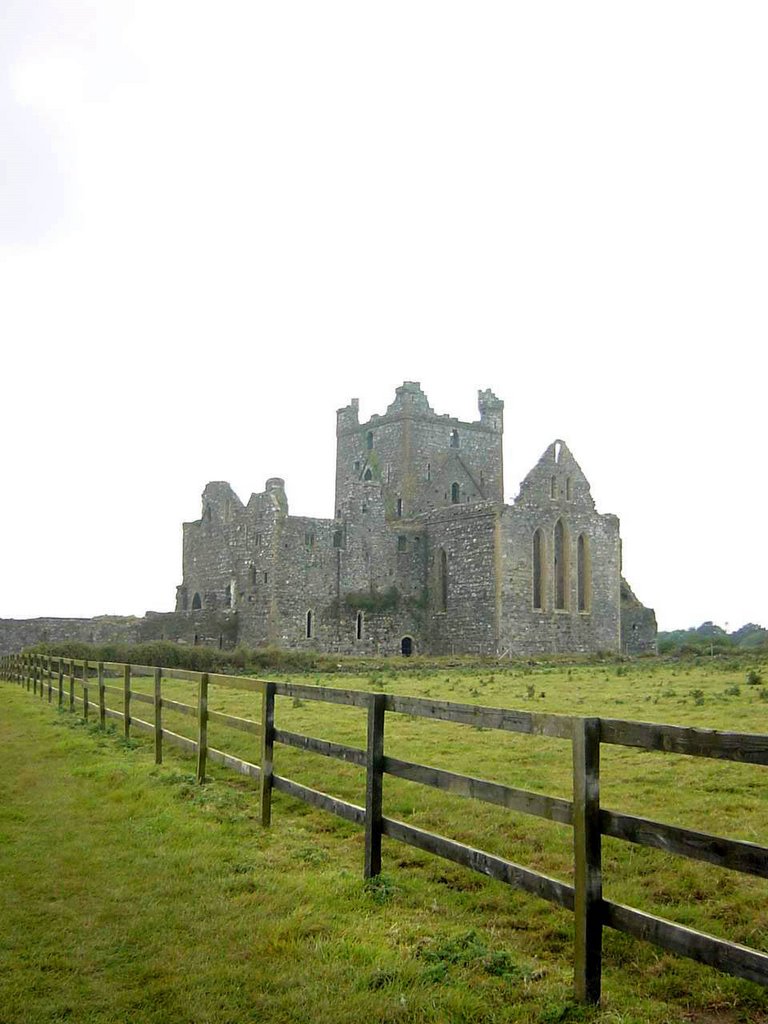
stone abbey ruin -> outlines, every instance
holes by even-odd
[[[405,382],[384,414],[360,424],[358,400],[337,411],[337,446],[334,517],[321,519],[290,515],[283,479],[273,478],[244,505],[227,482],[209,482],[203,491],[201,519],[183,524],[183,574],[173,613],[148,612],[144,618],[6,620],[0,624],[0,645],[5,653],[42,640],[131,641],[163,639],[222,647],[271,645],[341,653],[391,655],[464,653],[515,657],[541,654],[648,653],[656,651],[656,616],[637,600],[622,576],[618,517],[597,512],[584,474],[563,441],[554,441],[526,477],[513,504],[503,503],[503,403],[489,390],[479,392],[479,421],[467,422],[433,412],[418,382]]]
[[[554,441],[525,479],[512,505],[503,503],[503,403],[490,391],[479,392],[479,421],[465,422],[433,412],[418,382],[405,382],[384,414],[360,423],[357,399],[337,412],[337,446],[334,518],[318,519],[290,515],[283,479],[273,478],[244,505],[226,482],[210,482],[203,491],[201,519],[183,525],[183,575],[176,602],[177,633],[188,641],[278,645],[344,653],[529,655],[545,653],[654,652],[656,627],[653,611],[640,605],[621,575],[621,547],[618,518],[596,512],[588,481],[563,441]]]

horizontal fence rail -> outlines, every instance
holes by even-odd
[[[651,723],[537,713],[178,669],[23,654],[0,658],[0,677],[62,708],[80,711],[86,721],[97,717],[102,729],[108,718],[121,722],[126,740],[134,729],[154,736],[155,763],[162,763],[165,742],[196,757],[196,780],[204,782],[208,760],[258,781],[262,824],[270,825],[273,789],[365,828],[365,878],[381,871],[381,841],[383,836],[436,855],[547,900],[575,914],[575,993],[580,1002],[600,1001],[603,928],[608,927],[741,978],[768,986],[768,955],[602,898],[602,835],[768,879],[768,847],[696,831],[604,808],[600,804],[600,746],[606,744],[768,766],[768,736]],[[571,801],[385,755],[385,715],[394,714],[570,741],[573,755],[573,797]],[[490,853],[383,815],[383,779],[387,775],[573,827],[574,843],[574,885],[569,884]],[[367,741],[364,750],[275,727],[275,700],[278,696],[361,708],[367,715]],[[275,743],[342,761],[365,770],[367,799],[362,807],[284,777],[274,771]],[[207,708],[211,686],[255,692],[262,698],[259,722]],[[208,745],[208,724],[212,722],[253,735],[258,758],[251,762]],[[162,681],[177,680],[197,684],[195,704],[163,697]],[[163,726],[164,710],[195,719],[197,740],[183,736]],[[133,688],[136,677],[153,679],[152,694]],[[134,716],[133,704],[148,708],[147,719]]]

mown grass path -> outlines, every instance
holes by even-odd
[[[0,1024],[51,1022],[238,1024],[245,1022],[490,1022],[610,1021],[614,1022],[761,1021],[768,1005],[760,990],[615,936],[607,942],[606,998],[602,1011],[585,1010],[571,1004],[571,920],[566,913],[453,866],[391,843],[385,851],[385,875],[372,887],[361,883],[362,831],[280,797],[271,830],[260,829],[254,787],[222,772],[203,788],[193,785],[190,762],[174,759],[155,769],[146,743],[127,745],[7,684],[1,684],[0,701]]]

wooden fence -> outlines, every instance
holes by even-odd
[[[599,1002],[601,985],[602,931],[606,926],[753,982],[768,986],[768,954],[715,937],[602,897],[601,839],[605,835],[764,878],[768,877],[768,848],[600,808],[600,749],[602,743],[768,766],[768,734],[745,734],[603,718],[551,715],[425,699],[148,666],[52,658],[35,655],[13,655],[0,659],[0,677],[73,711],[79,707],[85,720],[96,717],[103,728],[108,718],[121,720],[126,739],[133,729],[154,735],[155,761],[161,764],[165,742],[197,755],[197,781],[204,781],[207,760],[227,767],[259,781],[262,823],[270,824],[273,789],[365,827],[364,877],[380,873],[382,836],[416,847],[551,901],[575,914],[575,994],[580,1001]],[[498,730],[540,735],[571,741],[573,758],[573,801],[566,800],[387,756],[384,742],[386,714],[395,713]],[[385,774],[573,826],[574,886],[500,857],[382,815],[383,778]],[[365,750],[279,729],[275,722],[275,696],[361,707],[367,711],[367,742]],[[274,744],[283,744],[357,765],[366,769],[366,806],[359,806],[274,773]],[[254,691],[262,695],[260,723],[207,709],[210,686]],[[208,745],[208,722],[216,722],[259,737],[260,764],[249,762]],[[162,679],[192,681],[198,685],[195,706],[162,697]],[[189,715],[196,721],[197,741],[163,727],[163,710]],[[151,695],[131,689],[132,676],[153,677],[155,690]],[[134,701],[152,710],[151,721],[134,716]],[[122,685],[107,684],[106,679],[121,679]]]

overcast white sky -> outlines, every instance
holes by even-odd
[[[474,420],[477,388],[491,387],[506,401],[505,488],[508,500],[551,439],[564,438],[589,477],[599,510],[621,517],[626,577],[665,628],[768,621],[765,423],[768,250],[768,7],[764,2],[526,3],[333,0],[201,3],[196,0],[22,0],[0,6],[0,327],[3,427],[0,517],[0,616],[85,615],[171,609],[181,572],[181,521],[198,518],[205,481],[227,478],[244,500],[271,475],[284,476],[293,513],[332,516],[336,408],[359,395],[363,417],[383,411],[403,379],[420,380],[435,410]]]

